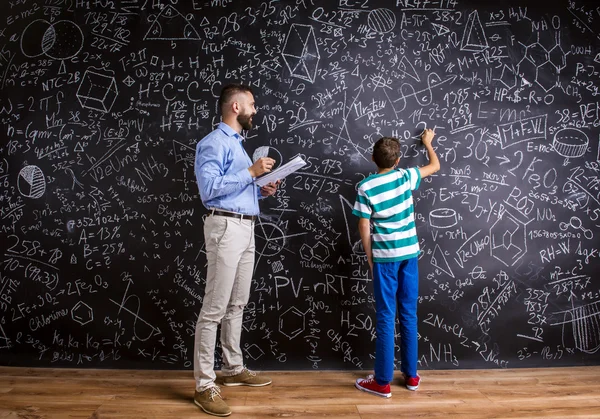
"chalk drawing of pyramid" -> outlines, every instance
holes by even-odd
[[[284,60],[292,76],[314,83],[316,77],[320,56],[314,31],[312,26],[293,23],[290,28],[285,43],[282,54]]]
[[[480,52],[489,47],[485,33],[476,9],[469,15],[461,43],[461,50],[467,51]]]
[[[168,5],[160,12],[150,27],[143,40],[199,40],[200,36],[188,19],[187,19],[178,11],[173,6]]]

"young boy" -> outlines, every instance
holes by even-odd
[[[360,218],[358,225],[362,242],[373,276],[374,291],[376,306],[376,350],[374,374],[364,379],[357,379],[355,385],[360,390],[384,397],[391,397],[390,383],[393,379],[395,336],[394,329],[397,305],[400,323],[401,341],[401,368],[407,388],[414,391],[419,387],[420,377],[417,373],[417,319],[418,275],[417,258],[420,251],[415,224],[412,190],[418,189],[421,179],[438,171],[440,167],[438,158],[431,144],[434,136],[433,130],[427,128],[420,137],[428,152],[429,164],[421,168],[395,169],[400,159],[400,143],[396,138],[382,137],[374,146],[372,158],[378,168],[378,173],[370,176],[360,183],[353,213]],[[370,232],[370,220],[373,220],[373,241]]]

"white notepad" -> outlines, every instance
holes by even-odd
[[[286,177],[290,174],[295,172],[307,164],[300,156],[296,156],[296,157],[285,164],[279,167],[273,171],[266,174],[258,178],[254,181],[257,185],[261,187],[271,182],[275,182],[278,180],[284,179]]]

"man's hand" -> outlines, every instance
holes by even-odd
[[[430,145],[431,145],[433,139],[435,135],[435,132],[431,129],[425,129],[422,134],[421,137],[421,139],[422,141],[425,146]]]
[[[261,157],[251,166],[248,169],[252,177],[254,178],[271,171],[275,163],[274,159],[267,157]]]
[[[263,197],[267,197],[272,195],[276,192],[278,187],[281,182],[279,179],[277,182],[271,182],[263,186],[260,190],[261,194]]]

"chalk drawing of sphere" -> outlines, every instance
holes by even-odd
[[[44,194],[46,187],[46,183],[44,175],[40,168],[34,165],[30,165],[23,168],[18,175],[18,184],[17,184],[19,192],[24,196],[34,199],[40,198]]]
[[[587,135],[583,132],[574,128],[565,128],[556,132],[552,144],[555,151],[560,155],[567,158],[575,158],[583,156],[586,153],[589,142]]]
[[[380,33],[385,33],[389,32],[393,30],[396,24],[396,18],[394,14],[391,10],[384,8],[380,8],[372,10],[368,14],[368,19],[367,19],[369,28],[375,32]]]
[[[68,59],[77,55],[82,50],[84,38],[81,28],[76,24],[68,20],[64,20],[58,21],[52,24],[45,20],[41,19],[31,22],[25,29],[21,37],[21,49],[24,55],[28,57],[36,57],[43,54],[52,59]]]

